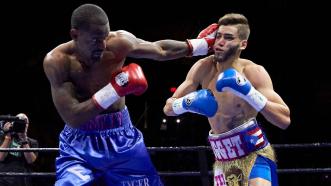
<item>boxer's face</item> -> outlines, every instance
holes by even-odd
[[[230,58],[235,55],[240,51],[242,44],[242,40],[239,39],[238,35],[238,31],[237,27],[233,26],[227,26],[221,25],[217,31],[215,43],[213,49],[214,49],[215,59],[218,62],[222,62],[226,61]]]
[[[101,25],[91,24],[89,28],[90,29],[85,30],[83,29],[78,31],[78,33],[75,42],[76,40],[76,46],[78,49],[81,56],[82,57],[87,59],[84,60],[89,61],[96,62],[100,61],[101,58],[104,50],[105,50],[106,46],[106,39],[109,33],[109,24],[105,25]]]

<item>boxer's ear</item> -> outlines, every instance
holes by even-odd
[[[77,40],[78,35],[79,31],[77,29],[73,28],[70,30],[70,35],[73,40]]]
[[[242,50],[246,49],[248,42],[247,40],[242,40],[240,43],[240,49]]]

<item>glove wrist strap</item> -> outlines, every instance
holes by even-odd
[[[188,44],[191,49],[192,53],[191,51],[192,56],[195,56],[204,55],[208,54],[208,50],[209,50],[207,41],[204,39],[191,39],[187,40]]]
[[[120,98],[116,91],[110,83],[108,84],[93,95],[92,99],[93,101],[99,108],[106,109],[116,101]]]
[[[179,98],[175,100],[172,104],[172,108],[175,114],[179,115],[188,111],[183,107],[183,98]]]
[[[253,87],[252,87],[248,94],[246,95],[246,99],[249,103],[250,105],[254,107],[254,109],[258,111],[259,112],[264,108],[267,102],[267,98]]]

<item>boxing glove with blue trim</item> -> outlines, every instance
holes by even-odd
[[[267,98],[253,87],[249,80],[248,80],[242,75],[234,69],[232,68],[226,70],[219,75],[216,83],[216,87],[217,91],[221,92],[225,91],[229,91],[242,98],[248,102],[253,108],[259,112],[263,109],[267,102]]]
[[[218,105],[216,100],[211,91],[207,89],[203,89],[190,93],[183,97],[177,99],[173,102],[172,107],[174,113],[179,114],[177,115],[187,112],[195,113],[210,117],[214,116],[218,108]]]

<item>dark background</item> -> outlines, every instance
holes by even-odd
[[[209,1],[197,2],[182,1],[178,6],[179,1],[115,1],[87,1],[91,3],[96,3],[108,13],[111,30],[126,30],[145,40],[152,41],[163,39],[183,40],[195,37],[203,28],[216,21],[226,13],[235,12],[244,14],[250,22],[251,32],[248,47],[241,56],[264,66],[272,78],[275,91],[280,94],[291,110],[292,125],[286,130],[279,129],[266,122],[262,116],[258,117],[272,143],[279,144],[327,142],[331,140],[330,134],[329,107],[331,100],[331,88],[327,65],[329,63],[324,46],[328,44],[328,31],[325,20],[327,13],[311,2],[306,4],[290,2],[286,0],[266,0],[262,2],[248,1]],[[7,10],[1,12],[1,37],[2,58],[0,66],[0,114],[16,114],[22,112],[27,113],[30,118],[29,136],[38,140],[41,147],[58,147],[58,135],[64,125],[56,111],[51,100],[50,87],[42,68],[43,59],[46,53],[58,45],[69,40],[70,20],[71,12],[78,6],[86,1],[48,1],[36,3],[31,2],[2,4],[2,8]],[[191,114],[182,114],[180,125],[174,122],[176,118],[166,118],[162,112],[166,99],[171,95],[169,88],[178,86],[184,79],[188,71],[198,57],[162,62],[128,59],[126,63],[137,62],[142,66],[149,83],[149,88],[145,94],[139,97],[127,96],[127,103],[133,120],[137,127],[143,131],[147,146],[185,146],[208,145],[206,138],[210,127],[205,118]],[[330,149],[288,149],[278,151],[279,168],[287,168],[330,167]],[[194,152],[170,154],[153,153],[152,157],[158,171],[198,170],[198,158]],[[330,174],[280,174],[280,185],[331,185]],[[56,153],[40,153],[35,167],[35,171],[46,172],[54,171],[54,160]],[[199,178],[165,177],[166,185],[201,185]],[[160,129],[162,118],[168,119],[166,131]],[[36,184],[40,185],[41,180],[52,183],[52,179],[35,179]],[[213,161],[210,155],[208,163],[210,170]]]

